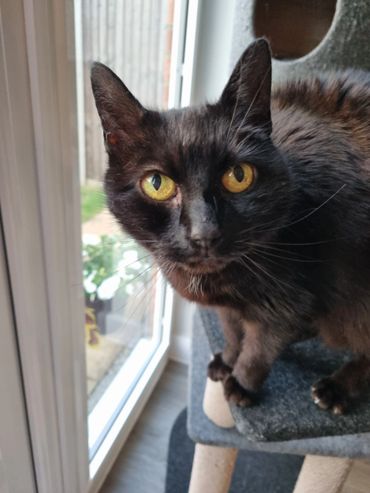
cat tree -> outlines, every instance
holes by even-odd
[[[370,70],[370,51],[369,34],[370,4],[368,0],[323,0],[319,1],[293,0],[236,0],[230,69],[234,65],[246,46],[257,37],[264,36],[271,40],[273,55],[272,75],[274,83],[296,76],[304,76],[324,70],[331,70],[351,68]]]
[[[319,376],[339,365],[341,357],[312,341],[297,346],[276,364],[266,384],[264,396],[260,405],[244,410],[228,406],[224,399],[221,384],[206,380],[207,364],[212,354],[222,350],[223,338],[217,317],[208,310],[198,310],[193,335],[190,406],[188,416],[188,432],[197,443],[189,493],[224,493],[228,491],[238,449],[248,448],[254,450],[300,454],[306,456],[294,493],[339,493],[351,467],[351,457],[370,457],[370,399],[365,400],[348,416],[335,417],[318,409],[310,400],[309,387]],[[366,0],[323,0],[319,2],[284,0],[236,0],[236,4],[230,68],[234,65],[245,47],[258,36],[265,36],[270,40],[274,56],[272,74],[274,84],[292,77],[304,77],[321,71],[349,68],[370,70],[370,49],[369,36],[370,2]],[[309,365],[300,364],[306,358]]]

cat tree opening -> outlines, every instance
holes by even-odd
[[[290,60],[299,58],[311,52],[323,39],[331,26],[335,12],[337,0],[255,0],[253,23],[254,33],[256,37],[265,36],[270,42],[274,58],[282,60]]]

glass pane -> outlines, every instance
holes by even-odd
[[[89,425],[89,437],[90,457],[94,454],[131,390],[160,342],[161,328],[161,317],[157,315],[163,310],[163,294],[164,284],[148,253],[120,230],[114,219],[107,210],[102,184],[107,158],[104,150],[102,132],[90,87],[89,72],[92,61],[99,61],[107,65],[121,77],[129,88],[142,103],[151,107],[166,108],[168,103],[171,45],[172,47],[173,0],[80,0],[79,5],[81,15],[76,23],[76,38],[82,40],[81,49],[77,42],[77,59],[83,60],[76,72],[83,67],[84,87],[80,87],[79,98],[80,115],[79,119],[82,235],[83,251],[83,283],[86,303],[85,322]]]

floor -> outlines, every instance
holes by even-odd
[[[187,367],[171,361],[165,370],[158,385],[105,482],[99,493],[164,493],[168,439],[173,424],[180,411],[186,406],[187,398]],[[370,462],[362,461],[355,461],[354,465],[341,493],[370,493]]]
[[[99,493],[163,493],[165,485],[168,440],[172,426],[180,411],[186,407],[187,401],[187,367],[178,363],[170,362],[146,407]]]

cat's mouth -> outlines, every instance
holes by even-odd
[[[187,260],[187,262],[181,263],[181,267],[188,272],[194,274],[203,274],[219,272],[221,271],[228,265],[229,261],[218,258],[205,257],[201,258],[192,258]]]

